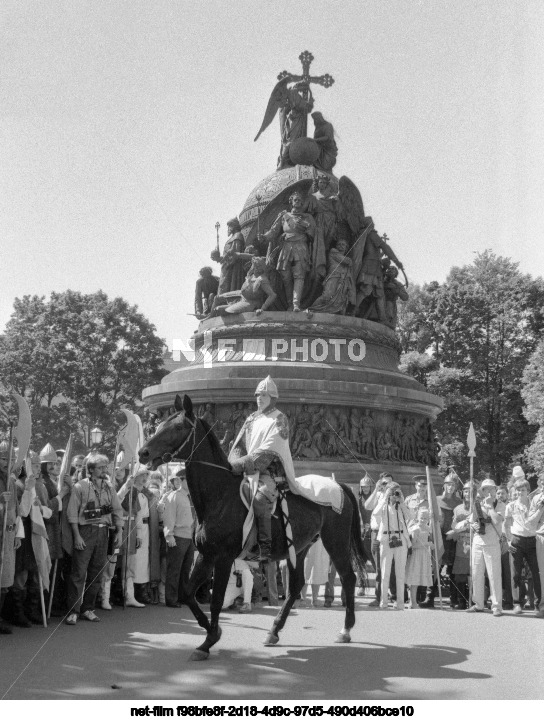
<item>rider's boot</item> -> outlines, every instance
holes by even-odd
[[[271,553],[272,538],[271,525],[271,518],[272,502],[266,499],[262,493],[257,492],[254,499],[254,509],[257,526],[258,543],[260,548],[259,556],[259,560],[266,561],[270,559]]]

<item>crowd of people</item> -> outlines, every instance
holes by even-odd
[[[443,493],[437,497],[438,520],[441,538],[434,538],[429,520],[431,513],[426,477],[415,476],[415,493],[405,498],[400,487],[389,472],[382,473],[374,488],[368,476],[361,481],[359,495],[364,538],[370,546],[376,574],[376,598],[369,604],[387,610],[390,600],[396,610],[403,610],[408,601],[410,608],[434,608],[436,597],[443,594],[452,609],[461,609],[471,613],[483,612],[489,602],[494,616],[503,616],[503,610],[512,610],[516,616],[530,610],[538,617],[544,618],[544,605],[541,591],[544,580],[544,477],[539,478],[537,487],[532,493],[521,466],[515,466],[509,484],[499,487],[489,477],[478,483],[461,485],[457,476],[451,472],[444,480]]]
[[[121,452],[112,468],[107,457],[97,452],[73,457],[68,473],[61,474],[63,451],[57,451],[48,443],[39,454],[32,451],[17,477],[7,474],[9,464],[9,445],[5,441],[0,446],[0,539],[2,551],[0,615],[0,634],[12,633],[12,626],[26,627],[44,623],[48,615],[63,617],[66,624],[74,625],[80,620],[98,622],[97,609],[112,611],[112,604],[141,608],[148,604],[178,607],[182,605],[195,553],[193,542],[194,518],[183,467],[174,466],[167,479],[160,471],[150,472],[145,466],[127,467]]]
[[[2,551],[0,616],[0,633],[12,633],[12,626],[26,627],[43,623],[47,615],[62,617],[69,626],[81,621],[98,622],[97,610],[110,611],[114,605],[142,608],[147,605],[181,607],[196,552],[193,542],[194,515],[183,466],[174,466],[167,475],[138,465],[130,471],[121,453],[113,465],[99,452],[74,456],[68,473],[61,474],[63,453],[47,444],[39,454],[32,452],[17,476],[8,477],[9,445],[0,443],[0,524]],[[383,472],[375,485],[369,475],[361,480],[359,494],[362,540],[376,574],[375,598],[368,605],[383,608],[433,608],[440,589],[452,608],[482,613],[489,601],[493,615],[500,617],[505,609],[520,614],[531,610],[536,616],[544,617],[541,589],[544,573],[544,479],[532,493],[521,467],[517,466],[508,485],[498,487],[491,479],[461,488],[453,473],[446,477],[438,503],[441,539],[434,538],[430,521],[431,510],[425,477],[415,477],[415,493],[406,497],[389,472]],[[223,606],[246,614],[254,602],[266,597],[270,605],[277,605],[288,584],[286,562],[262,564],[237,559],[233,566]],[[324,584],[324,607],[330,607],[335,599],[335,571],[320,540],[312,545],[306,560],[305,584],[299,604],[321,605],[318,592]],[[205,588],[200,600],[206,601],[209,590]],[[361,578],[358,595],[364,595]]]

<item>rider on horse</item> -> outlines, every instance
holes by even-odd
[[[229,459],[234,472],[243,472],[249,477],[253,498],[253,506],[257,524],[258,542],[260,547],[259,560],[266,560],[270,559],[272,538],[271,529],[271,513],[274,502],[278,495],[277,484],[294,483],[294,469],[289,446],[289,429],[287,417],[275,407],[278,396],[278,391],[272,377],[268,376],[258,384],[255,393],[258,410],[248,417],[233,444]]]

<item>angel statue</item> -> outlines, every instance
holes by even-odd
[[[290,77],[284,77],[275,86],[270,97],[260,130],[255,138],[255,142],[264,130],[269,126],[279,110],[281,139],[281,148],[277,166],[277,170],[295,165],[288,156],[291,143],[301,137],[306,137],[307,131],[307,116],[313,110],[314,102],[309,83],[302,81],[295,83],[292,87],[288,87]]]

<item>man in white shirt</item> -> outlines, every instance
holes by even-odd
[[[375,600],[370,603],[369,606],[379,607],[381,599],[381,573],[380,544],[377,538],[379,529],[379,525],[373,513],[370,518],[371,542],[371,547],[374,563],[376,569],[375,588]],[[364,503],[364,508],[368,511],[373,512],[380,501],[383,498],[387,485],[394,480],[388,472],[382,472],[374,490]]]
[[[536,544],[536,525],[541,513],[542,506],[532,508],[528,497],[529,491],[529,483],[525,480],[517,480],[513,485],[518,494],[517,499],[508,504],[506,508],[504,527],[513,561],[514,567],[514,587],[516,595],[514,602],[514,613],[519,616],[523,611],[523,586],[521,579],[524,560],[526,561],[532,575],[535,595],[535,615],[540,617],[541,585]]]
[[[474,502],[474,509],[470,518],[474,534],[472,549],[473,598],[474,603],[466,612],[482,612],[484,608],[484,593],[485,575],[486,569],[490,585],[493,615],[499,617],[503,615],[502,608],[502,587],[500,539],[505,510],[504,504],[496,500],[496,483],[491,479],[485,479],[480,486],[480,498]]]
[[[395,563],[396,585],[396,601],[393,606],[397,610],[404,610],[404,582],[407,557],[411,543],[408,528],[408,524],[414,517],[405,504],[400,486],[395,483],[390,483],[373,511],[374,516],[379,528],[377,538],[380,543],[380,557],[382,582],[380,607],[383,611],[388,609],[387,594],[392,564]]]

